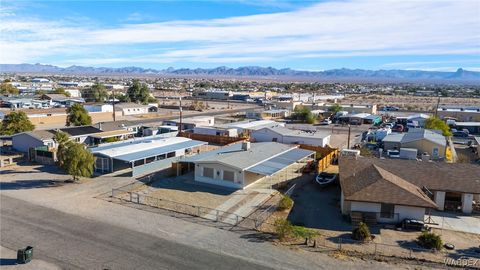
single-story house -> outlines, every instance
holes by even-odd
[[[283,119],[289,116],[290,116],[290,111],[286,109],[271,109],[273,110],[257,111],[253,110],[251,111],[247,111],[246,114],[246,118],[253,119],[262,119],[266,120],[273,119]]]
[[[447,117],[454,118],[459,121],[472,122],[479,122],[480,120],[480,106],[463,106],[459,105],[461,106],[441,106],[438,108],[437,115],[442,119]]]
[[[415,114],[408,117],[407,118],[407,127],[410,128],[423,128],[425,127],[425,123],[428,118],[430,118],[430,116],[426,114]]]
[[[468,130],[469,134],[474,135],[480,135],[480,122],[455,122],[454,127],[455,129],[460,130]]]
[[[391,133],[386,136],[382,139],[383,144],[383,148],[385,151],[390,150],[398,150],[401,148],[412,148],[417,149],[419,154],[428,153],[431,157],[435,159],[444,158],[445,156],[447,144],[446,139],[441,133],[441,131],[430,130],[426,129],[411,129],[405,133]]]
[[[74,104],[79,103],[85,103],[84,99],[80,97],[67,97],[66,95],[62,94],[43,94],[40,99],[49,101],[50,105],[50,106],[54,107],[55,106],[63,106],[68,107]]]
[[[198,134],[210,135],[221,136],[234,137],[238,137],[238,134],[237,129],[233,128],[219,127],[201,126],[197,126],[193,128],[193,133]]]
[[[480,202],[480,167],[474,164],[444,163],[419,161],[415,160],[385,159],[362,157],[353,157],[341,156],[339,163],[339,169],[341,189],[341,209],[343,214],[347,215],[356,212],[366,213],[375,216],[379,222],[398,222],[406,218],[411,218],[423,221],[428,209],[436,209],[442,211],[458,211],[468,214],[472,213],[473,207]]]
[[[251,139],[256,142],[277,142],[287,144],[305,144],[315,146],[319,146],[324,147],[330,143],[330,133],[321,131],[307,132],[299,130],[294,130],[290,129],[280,126],[274,127],[265,127],[257,130],[253,130],[250,135]]]
[[[84,105],[84,108],[89,112],[113,112],[113,105],[111,104],[87,104],[89,105]]]
[[[252,131],[260,129],[266,127],[270,127],[283,126],[286,124],[270,120],[259,120],[255,121],[242,121],[230,123],[222,125],[222,127],[230,128],[234,128],[237,129],[237,133],[240,134],[244,133],[245,134],[250,134]]]
[[[281,173],[289,168],[297,168],[303,165],[315,155],[315,152],[297,148],[299,147],[272,142],[254,143],[244,142],[222,148],[218,150],[207,152],[188,158],[179,160],[182,162],[190,162],[194,164],[195,177],[195,181],[238,189],[243,189],[256,182],[269,177],[281,176],[283,181],[289,181],[289,176],[294,177],[293,174]]]
[[[198,126],[214,126],[215,120],[213,116],[192,116],[194,117],[190,117],[184,118],[182,120],[182,130],[188,130],[193,129]],[[176,119],[174,120],[167,120],[163,121],[164,126],[165,125],[176,126],[180,126],[180,119]]]
[[[132,115],[146,114],[149,113],[150,105],[145,105],[134,103],[119,103],[115,105],[115,110],[117,111],[121,111],[123,116]]]
[[[149,137],[144,137],[102,145],[94,148],[89,148],[96,158],[95,171],[102,173],[108,173],[126,169],[132,169],[132,176],[136,176],[162,170],[171,166],[171,163],[180,157],[189,154],[197,153],[197,148],[208,143],[181,137],[170,137],[166,138],[162,137],[151,136]]]
[[[38,130],[27,132],[19,133],[12,136],[12,148],[16,150],[21,152],[28,153],[31,148],[42,146],[46,146],[49,148],[56,148],[58,146],[54,140],[55,134],[60,131],[64,132],[73,140],[77,142],[86,144],[87,145],[91,145],[92,143],[90,136],[103,131],[93,126],[79,126],[77,127],[69,127],[58,129],[42,130]]]

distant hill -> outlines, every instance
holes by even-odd
[[[154,75],[191,76],[200,77],[204,76],[215,77],[262,77],[278,79],[287,79],[328,80],[339,80],[346,79],[359,81],[364,80],[370,81],[374,80],[383,81],[397,80],[404,81],[472,82],[480,84],[480,72],[470,71],[464,70],[460,68],[455,72],[424,71],[418,70],[374,70],[352,69],[336,69],[321,71],[307,71],[295,70],[288,68],[282,69],[278,69],[270,67],[248,66],[236,68],[231,68],[223,66],[209,69],[198,68],[194,69],[183,68],[179,69],[170,68],[161,70],[151,69],[146,69],[139,67],[125,67],[119,68],[97,67],[72,66],[64,68],[51,65],[33,64],[0,64],[0,72],[63,74],[79,75],[84,74],[113,75],[120,75],[124,74],[137,75]]]

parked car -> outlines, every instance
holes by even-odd
[[[400,151],[398,150],[387,150],[387,156],[390,158],[400,158]]]
[[[403,132],[404,130],[404,126],[400,124],[398,124],[396,125],[392,128],[393,133],[394,132]]]
[[[315,181],[319,186],[323,187],[331,184],[334,183],[337,178],[338,175],[335,173],[330,173],[322,172],[315,177]]]
[[[331,120],[327,118],[328,119],[324,119],[324,120],[320,122],[320,125],[328,125],[332,124],[332,121]]]
[[[404,230],[421,231],[425,229],[426,227],[425,223],[423,221],[412,219],[404,219],[401,223],[396,226]]]
[[[453,137],[459,137],[464,138],[469,137],[469,134],[467,132],[463,131],[456,131],[454,132],[453,133]]]

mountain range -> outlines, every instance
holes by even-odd
[[[186,68],[174,69],[176,68],[169,68],[160,70],[154,69],[147,69],[139,67],[123,67],[119,68],[99,67],[72,66],[64,68],[52,65],[34,64],[0,64],[0,72],[5,73],[31,73],[77,75],[162,75],[179,76],[208,77],[258,77],[278,79],[283,79],[329,80],[364,80],[368,81],[375,80],[425,81],[454,82],[469,82],[480,83],[480,72],[472,71],[468,71],[461,68],[454,72],[429,71],[417,70],[374,70],[352,69],[336,69],[321,71],[306,71],[290,69],[291,68],[278,69],[270,67],[248,66],[235,68],[231,68],[223,66],[209,69],[199,68],[192,69]]]

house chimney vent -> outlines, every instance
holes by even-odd
[[[251,143],[249,142],[242,142],[242,150],[246,151],[250,150]]]

